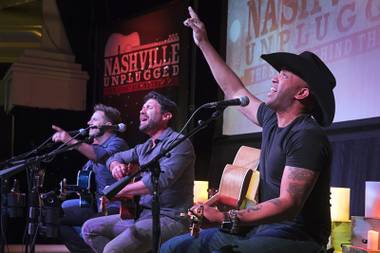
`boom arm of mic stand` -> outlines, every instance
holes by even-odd
[[[20,164],[25,162],[28,156],[35,154],[42,150],[43,148],[47,148],[48,146],[49,141],[51,140],[52,136],[51,136],[47,139],[41,144],[38,147],[26,152],[13,157],[3,162],[0,162],[0,170],[2,170],[1,166],[2,167],[7,167],[10,165],[14,166],[10,168],[11,170],[6,170],[11,172],[13,167],[15,167]],[[52,152],[60,150],[63,146],[65,151],[67,150],[64,145],[63,143],[57,150],[52,151]],[[81,135],[81,131],[79,133],[75,135],[75,136],[71,138],[73,139]],[[75,144],[69,147],[71,148],[83,142],[81,140],[80,142]],[[86,131],[91,127],[86,127],[88,128],[84,129]],[[7,172],[3,172],[1,175],[6,173]],[[29,158],[31,159],[35,158],[33,157],[34,158]]]
[[[72,145],[69,145],[61,149],[54,151],[50,152],[50,153],[39,156],[33,157],[32,158],[23,160],[17,161],[18,164],[12,167],[6,169],[0,170],[0,178],[8,178],[13,175],[24,170],[24,167],[28,166],[28,165],[36,163],[47,159],[61,153],[65,152],[82,143],[82,141],[78,141],[78,142]]]
[[[10,165],[14,166],[15,165],[22,163],[27,157],[38,152],[44,148],[49,145],[47,145],[51,139],[51,136],[47,139],[41,144],[38,147],[24,153],[14,156],[3,162],[0,162],[0,169],[1,171],[1,167],[6,167]]]

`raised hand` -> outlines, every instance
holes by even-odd
[[[71,138],[71,137],[66,131],[59,127],[54,125],[52,125],[52,129],[56,131],[56,133],[52,136],[52,140],[55,142],[66,142],[70,140]]]
[[[184,25],[188,27],[192,28],[193,32],[193,36],[195,44],[199,46],[199,45],[202,41],[206,41],[208,40],[207,36],[207,32],[205,26],[198,16],[191,7],[188,7],[190,18],[188,18],[184,21]]]

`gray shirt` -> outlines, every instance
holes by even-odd
[[[192,205],[193,201],[194,164],[195,158],[194,150],[191,141],[187,139],[173,149],[168,156],[162,157],[159,161],[160,168],[162,172],[159,178],[160,206],[160,214],[168,216],[177,219],[180,212],[184,212]],[[146,142],[126,151],[117,153],[108,159],[107,164],[107,168],[114,161],[125,163],[133,162],[142,165],[146,164],[159,154],[163,147],[165,148],[177,137],[178,133],[173,131],[171,128],[167,128],[156,140],[156,145],[152,149],[152,139],[148,139]],[[151,209],[152,205],[152,194],[153,190],[151,181],[150,172],[143,172],[141,180],[149,190],[150,194],[143,195],[140,199],[140,205],[146,209]]]

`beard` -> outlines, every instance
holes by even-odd
[[[98,129],[96,130],[90,130],[89,135],[89,136],[93,137],[99,134],[99,130]]]
[[[91,129],[89,133],[89,137],[94,138],[96,138],[102,136],[104,133],[104,131],[102,131],[99,129]]]
[[[151,119],[149,120],[145,124],[141,124],[140,122],[139,130],[142,132],[147,134],[148,133],[154,132],[157,128],[157,123],[153,121]]]

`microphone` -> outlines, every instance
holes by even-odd
[[[75,135],[79,134],[77,135],[81,136],[86,136],[88,133],[88,128],[79,128],[81,129],[70,131],[67,132],[72,136]]]
[[[249,103],[250,102],[248,97],[246,96],[242,96],[242,97],[231,99],[220,101],[213,102],[207,103],[203,105],[206,108],[224,108],[230,106],[247,106]]]
[[[126,125],[124,123],[120,123],[116,125],[103,125],[98,127],[94,127],[97,128],[101,131],[109,130],[113,130],[119,132],[125,132],[126,130]]]

